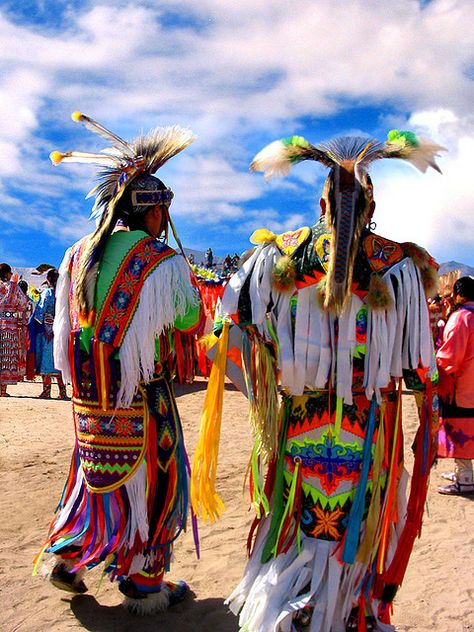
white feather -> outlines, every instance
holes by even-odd
[[[269,179],[273,177],[278,177],[285,176],[289,173],[292,166],[289,156],[288,148],[279,140],[271,143],[261,150],[254,158],[250,166],[251,171],[260,171],[264,173],[265,179]]]
[[[105,167],[116,168],[120,165],[120,161],[115,156],[103,154],[98,154],[74,151],[72,152],[62,153],[61,162],[95,164]]]

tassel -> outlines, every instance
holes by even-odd
[[[430,468],[432,460],[432,425],[431,412],[432,390],[431,380],[426,381],[426,395],[422,406],[419,433],[415,445],[415,456],[407,512],[407,520],[400,537],[394,557],[390,566],[385,573],[383,578],[386,584],[400,585],[403,580],[416,537],[420,535],[424,508],[427,492]]]
[[[279,533],[284,511],[283,503],[284,489],[284,464],[286,449],[287,435],[291,405],[291,400],[288,398],[283,401],[280,428],[280,443],[273,476],[273,508],[270,527],[262,553],[261,563],[263,564],[270,560],[273,556]]]
[[[272,552],[273,552],[274,558],[282,552],[287,552],[296,534],[296,524],[293,537],[289,540],[287,548],[284,546],[289,534],[290,528],[294,518],[294,513],[296,508],[297,498],[301,493],[301,462],[297,461],[295,466],[286,504],[280,525],[275,546]]]
[[[401,396],[402,395],[401,382],[399,379],[397,399],[397,405],[392,444],[392,452],[390,460],[389,475],[385,495],[379,544],[376,548],[377,554],[377,571],[380,575],[384,573],[385,562],[388,551],[390,531],[392,526],[392,520],[397,500],[396,495],[399,474],[398,470],[399,456],[402,445],[401,407],[402,403]],[[387,433],[386,446],[390,443],[388,431]]]
[[[362,520],[365,508],[365,500],[368,477],[371,461],[372,445],[372,441],[375,425],[375,421],[377,405],[376,399],[374,394],[371,403],[368,418],[363,449],[362,462],[362,468],[359,481],[350,512],[348,524],[346,532],[346,539],[341,557],[342,561],[350,564],[354,563],[359,542],[360,530]]]
[[[200,427],[200,433],[198,443],[196,447],[191,476],[191,500],[194,513],[198,516],[202,511],[202,520],[205,521],[207,517],[213,522],[219,517],[224,508],[224,504],[215,489],[215,483],[220,436],[225,373],[228,345],[229,323],[226,319],[224,323],[206,393]]]
[[[254,442],[251,459],[251,478],[250,476],[252,491],[252,500],[257,517],[260,519],[263,515],[268,516],[270,511],[269,502],[262,484],[261,460],[259,456],[259,442],[258,439]]]
[[[366,564],[373,548],[373,544],[377,527],[380,517],[381,486],[382,482],[381,478],[381,474],[384,457],[385,446],[384,429],[384,406],[382,405],[380,409],[380,417],[377,440],[375,449],[372,482],[373,480],[372,496],[366,521],[365,532],[364,538],[359,547],[355,561]]]
[[[300,522],[302,507],[302,470],[301,463],[299,460],[296,465],[295,470],[293,473],[293,479],[295,492],[293,500],[293,505],[289,510],[289,514],[293,517],[294,527],[293,532],[282,552],[286,553],[289,551],[296,537],[297,540],[298,554],[300,551],[301,541],[300,526]]]

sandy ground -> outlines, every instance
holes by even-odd
[[[247,493],[243,494],[243,483],[250,447],[246,400],[229,384],[226,389],[219,471],[219,489],[226,505],[226,512],[218,523],[200,527],[201,561],[195,558],[191,533],[183,534],[175,548],[175,560],[170,577],[187,579],[194,591],[191,597],[160,617],[135,618],[123,610],[118,589],[106,579],[102,583],[100,569],[95,569],[88,574],[89,594],[75,597],[56,590],[41,578],[31,576],[33,557],[40,548],[62,490],[70,459],[73,437],[70,403],[53,399],[49,401],[36,399],[42,387],[39,383],[25,383],[8,388],[13,397],[0,400],[0,627],[3,632],[29,632],[83,630],[98,632],[154,631],[193,632],[236,632],[238,628],[236,620],[222,602],[240,579],[245,562],[245,543],[252,514],[249,510]],[[393,619],[399,631],[436,632],[474,632],[474,502],[465,498],[440,496],[435,487],[441,483],[440,473],[452,467],[452,461],[446,459],[433,470],[423,533],[417,542],[404,583],[396,599]],[[202,381],[190,386],[177,388],[178,404],[183,422],[189,454],[193,455],[205,385]],[[404,397],[404,420],[407,447],[411,442],[416,424],[416,414],[412,396]]]

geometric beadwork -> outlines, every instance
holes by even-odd
[[[146,430],[145,426],[144,407],[142,401],[132,402],[130,409],[111,409],[106,411],[96,402],[73,399],[73,410],[78,451],[85,480],[90,489],[97,492],[104,492],[111,491],[122,485],[134,472],[141,462],[144,454]]]

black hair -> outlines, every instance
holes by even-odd
[[[6,275],[12,273],[12,269],[10,265],[6,263],[1,263],[0,266],[0,278],[2,281],[6,281]]]
[[[18,285],[22,291],[26,294],[27,294],[28,287],[28,283],[23,279],[18,282]]]
[[[59,274],[58,270],[55,268],[51,268],[47,273],[45,278],[49,281],[53,288],[55,288],[58,280]]]
[[[474,301],[474,277],[469,276],[465,276],[459,278],[454,284],[454,294],[460,296],[464,298],[468,301]]]

